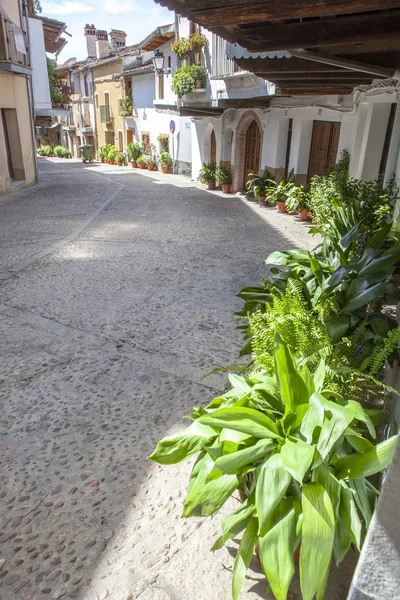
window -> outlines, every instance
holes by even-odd
[[[87,76],[85,74],[84,79],[84,89],[85,97],[88,97],[89,95],[89,88]]]
[[[109,101],[109,92],[104,92],[104,98],[105,104],[108,108],[109,109],[110,102]]]
[[[148,132],[142,132],[141,136],[144,152],[144,154],[151,154],[151,150],[150,135]]]
[[[165,99],[164,98],[164,76],[165,75],[162,74],[158,75],[158,98],[161,100]]]
[[[98,94],[96,94],[95,97],[95,103],[96,109],[99,109],[99,101]]]
[[[172,67],[172,65],[171,56],[168,56],[168,69],[171,69]]]

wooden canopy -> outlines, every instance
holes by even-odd
[[[67,40],[61,36],[65,33],[68,35],[71,35],[66,31],[67,25],[63,22],[45,17],[39,17],[43,24],[44,39],[46,52],[58,55],[67,43]]]
[[[155,0],[160,4],[200,24],[232,43],[236,43],[251,53],[272,53],[286,49],[291,53],[290,58],[276,58],[269,56],[257,58],[243,56],[235,59],[239,66],[275,83],[279,94],[303,94],[348,93],[356,85],[370,83],[372,79],[391,77],[400,66],[400,0],[218,0]]]

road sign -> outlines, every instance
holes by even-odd
[[[172,120],[170,122],[170,130],[172,134],[175,132],[175,122],[176,121]]]

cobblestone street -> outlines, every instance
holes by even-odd
[[[231,600],[231,571],[237,545],[233,542],[214,555],[208,550],[220,532],[221,517],[183,521],[180,517],[190,464],[159,468],[146,460],[159,438],[180,428],[192,406],[209,401],[225,385],[226,373],[202,379],[213,368],[237,363],[242,340],[235,328],[233,313],[242,303],[235,295],[244,285],[256,284],[266,271],[262,261],[273,250],[316,245],[304,226],[292,217],[252,205],[240,197],[206,192],[184,177],[152,173],[140,174],[128,168],[84,164],[74,160],[40,159],[40,185],[0,200],[0,399],[0,455],[2,479],[0,489],[0,600],[78,598],[82,600]],[[245,599],[270,598],[256,557],[242,593]],[[349,583],[345,568],[335,578],[328,600],[345,600]]]

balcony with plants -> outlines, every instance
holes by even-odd
[[[194,33],[188,37],[179,39],[171,45],[172,50],[181,60],[182,66],[173,73],[171,88],[178,98],[180,102],[184,96],[193,93],[206,91],[207,77],[207,70],[202,64],[202,52],[207,46],[208,42],[207,38],[204,34]]]

